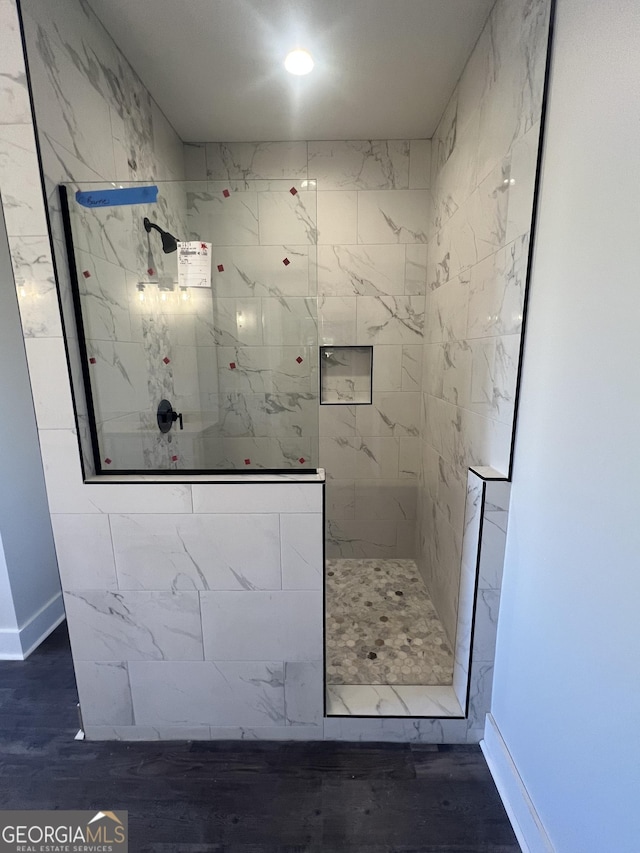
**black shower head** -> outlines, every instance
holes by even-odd
[[[145,229],[149,234],[152,228],[153,229],[157,230],[161,237],[163,250],[164,253],[171,253],[177,251],[177,238],[150,221],[147,217],[144,217],[143,224]]]

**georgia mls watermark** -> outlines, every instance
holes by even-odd
[[[93,811],[79,810],[67,811],[45,810],[0,811],[0,853],[128,853],[128,811]]]

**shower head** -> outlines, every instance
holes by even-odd
[[[150,221],[146,216],[143,220],[144,227],[147,233],[150,233],[151,229],[157,230],[161,237],[163,252],[168,254],[177,251],[177,238]]]

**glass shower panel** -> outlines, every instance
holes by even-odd
[[[188,184],[187,199],[188,239],[199,239],[202,234],[210,235],[213,246],[213,320],[204,317],[198,327],[198,345],[215,348],[217,357],[217,387],[203,390],[203,412],[215,412],[215,423],[203,437],[203,453],[209,467],[225,469],[252,468],[270,469],[318,467],[318,421],[316,245],[317,241],[315,182],[271,181],[209,182],[205,185]]]
[[[158,182],[157,202],[88,207],[79,203],[75,192],[88,192],[99,202],[100,192],[114,187],[94,184],[68,185],[60,191],[68,206],[67,241],[88,396],[92,404],[94,452],[97,471],[130,470],[314,470],[318,464],[318,408],[316,282],[316,203],[314,182],[262,181],[242,183],[192,182]],[[212,267],[211,287],[179,287],[176,252],[163,253],[163,240],[157,230],[145,231],[144,217],[178,239],[211,243]],[[169,430],[158,420],[158,407],[162,400],[169,402],[176,417]],[[118,189],[140,189],[140,184],[123,184]]]

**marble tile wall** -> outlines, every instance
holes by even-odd
[[[303,484],[290,480],[223,485],[211,482],[194,485],[171,482],[90,482],[83,475],[52,251],[59,238],[54,196],[42,189],[28,94],[18,15],[15,0],[0,0],[0,28],[3,34],[0,142],[0,194],[6,219],[17,286],[39,298],[21,302],[21,318],[37,418],[44,471],[86,735],[129,738],[234,737],[314,738],[322,735],[322,478]],[[89,111],[96,87],[127,73],[125,68],[110,77],[102,50],[115,50],[84,5],[56,3],[56,21],[48,20],[45,5],[26,3],[29,13],[42,15],[49,36],[67,26],[79,27],[84,39],[74,43],[77,63],[90,54],[97,59],[87,67],[86,87],[79,78],[59,89],[61,99],[85,92]],[[244,615],[221,634],[212,615],[229,604],[230,592],[253,597],[257,628],[267,619],[281,627],[265,658]],[[143,91],[141,107],[130,119],[131,146],[146,169],[166,151],[155,136],[144,143],[135,134],[146,112]],[[305,613],[305,644],[297,643],[297,625],[282,619],[283,614]],[[46,129],[56,116],[45,108],[40,131],[43,150],[48,143]],[[78,162],[84,130],[66,140]],[[63,47],[55,46],[55,68],[67,68]],[[249,637],[239,658],[230,630],[239,640]],[[64,280],[59,283],[62,307],[68,298]],[[51,199],[51,233],[46,217],[47,199]],[[65,118],[72,124],[74,106]],[[83,156],[94,157],[89,144]],[[104,136],[92,141],[104,146]]]
[[[225,294],[243,293],[243,311],[256,311],[255,297],[273,293],[306,315],[303,281],[293,281],[286,292],[281,282],[257,284],[251,271],[258,244],[291,242],[297,252],[301,236],[317,242],[317,342],[321,345],[373,345],[373,406],[320,406],[319,463],[327,472],[327,555],[338,557],[413,557],[415,553],[415,511],[420,452],[420,405],[428,226],[432,213],[430,186],[430,144],[429,140],[391,141],[363,141],[186,144],[187,179],[210,181],[213,189],[250,190],[260,181],[276,182],[286,176],[297,189],[317,189],[316,231],[300,218],[286,217],[292,198],[275,192],[269,208],[242,204],[238,195],[236,218],[244,246],[229,254],[229,264],[240,268],[241,283],[225,279]],[[220,389],[233,380],[233,390],[261,390],[258,369],[251,359],[262,353],[258,347],[271,343],[250,330],[240,335],[235,320],[237,310],[229,313],[232,326],[217,333],[228,350],[220,351]],[[225,224],[216,219],[216,205],[210,201],[208,214],[222,243],[226,240]],[[256,443],[243,438],[249,458],[261,452]],[[244,369],[228,372],[227,356]],[[310,344],[308,353],[313,371],[317,369]],[[269,305],[279,312],[278,301],[270,298]]]
[[[77,274],[81,285],[89,353],[96,360],[91,371],[102,465],[106,468],[198,468],[201,449],[198,441],[200,402],[194,380],[201,361],[195,339],[194,303],[183,304],[174,292],[161,304],[156,286],[146,288],[144,304],[138,301],[137,282],[150,280],[146,270],[153,267],[155,280],[166,274],[175,280],[175,255],[163,255],[157,234],[148,242],[141,220],[145,215],[179,237],[186,233],[183,144],[84,0],[64,0],[53,5],[43,0],[24,0],[22,7],[31,81],[37,106],[38,133],[55,256],[55,261],[72,371],[86,468],[93,469],[80,364],[57,190],[58,183],[69,182],[72,190],[96,182],[103,186],[125,185],[131,181],[163,181],[157,204],[146,207],[117,207],[93,210],[78,207],[73,217],[77,242]],[[27,264],[22,301],[30,333],[41,338],[53,331],[43,326],[42,284],[35,284]],[[157,428],[155,410],[165,396],[185,415],[189,430],[162,435]],[[197,307],[210,318],[213,310],[202,302]]]
[[[323,691],[322,586],[322,477],[313,483],[253,484],[253,496],[246,496],[252,485],[153,486],[173,490],[176,500],[162,513],[140,501],[133,511],[115,512],[118,501],[98,512],[56,513],[52,515],[85,732],[87,738],[165,739],[225,737],[322,738]],[[82,547],[89,537],[92,543],[90,567]],[[101,489],[130,489],[128,485],[97,486]]]
[[[512,430],[539,135],[550,6],[548,0],[497,0],[432,140],[431,185],[434,209],[430,223],[420,436],[421,454],[418,508],[418,559],[430,593],[450,639],[454,643],[459,598],[467,472],[470,465],[492,466],[504,475],[509,475]]]
[[[317,239],[316,192],[306,179],[237,179],[200,181],[187,184],[187,227],[190,239],[204,239],[212,243],[213,315],[197,317],[196,342],[216,381],[200,390],[204,419],[212,423],[201,435],[204,468],[273,469],[293,468],[301,470],[318,468],[318,410],[316,246]]]

